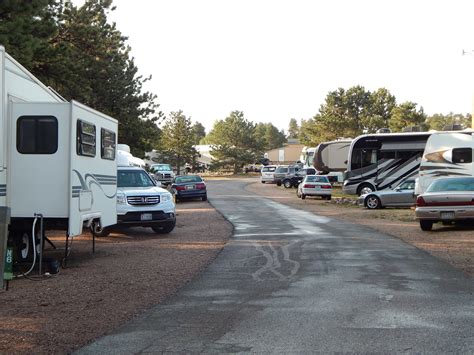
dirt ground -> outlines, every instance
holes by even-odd
[[[10,282],[9,291],[0,291],[0,354],[69,353],[105,334],[152,306],[166,299],[194,277],[215,258],[232,233],[232,226],[206,202],[184,202],[177,205],[177,227],[169,235],[157,235],[149,228],[130,228],[126,233],[112,233],[109,237],[96,239],[96,253],[92,255],[92,239],[88,233],[74,239],[67,266],[57,276],[39,281],[17,279]],[[48,235],[58,247],[64,249],[64,237]]]
[[[348,204],[337,204],[338,200],[324,201],[317,197],[309,198],[303,200],[296,197],[296,189],[287,189],[271,184],[262,184],[256,178],[255,181],[246,186],[247,190],[293,207],[306,210],[317,214],[350,221],[369,226],[384,233],[394,236],[445,261],[469,275],[474,277],[474,226],[444,226],[438,223],[433,226],[433,231],[429,232],[421,231],[419,224],[414,217],[414,211],[410,209],[399,209],[389,208],[377,210],[371,210]]]

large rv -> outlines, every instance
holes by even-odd
[[[343,188],[344,193],[359,195],[377,190],[381,190],[395,187],[408,177],[413,177],[417,176],[423,153],[427,141],[431,133],[429,132],[413,132],[409,133],[381,133],[362,135],[354,139],[351,144],[348,155],[348,161]]]
[[[84,224],[98,223],[102,226],[116,224],[116,178],[117,174],[116,155],[117,129],[118,124],[116,120],[75,101],[67,102],[52,90],[48,88],[5,52],[4,48],[0,46],[0,203],[0,240],[0,255],[4,261],[6,237],[8,232],[8,242],[15,250],[14,256],[21,261],[36,255],[39,227],[42,223],[45,229],[61,229],[66,231],[66,238],[81,234]]]
[[[319,171],[325,174],[332,172],[344,172],[347,168],[348,154],[352,139],[341,139],[332,141],[320,143],[315,149],[313,160],[313,166]]]
[[[432,181],[440,177],[453,176],[474,176],[473,154],[474,148],[474,129],[467,129],[463,131],[453,132],[437,132],[432,134],[427,141],[421,162],[419,176],[416,183],[415,192],[417,194],[424,193]]]

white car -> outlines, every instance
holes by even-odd
[[[331,200],[332,194],[332,186],[327,176],[321,175],[307,175],[303,180],[298,186],[297,191],[297,196],[304,200],[308,196],[321,196],[322,199]]]
[[[261,183],[265,183],[267,182],[272,183],[276,182],[274,180],[274,174],[277,167],[278,166],[272,165],[266,165],[268,166],[263,166],[261,170]]]

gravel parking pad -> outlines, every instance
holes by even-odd
[[[169,235],[157,235],[149,228],[130,228],[124,233],[112,233],[108,238],[96,238],[96,254],[92,254],[92,239],[88,233],[74,239],[67,266],[56,277],[37,282],[24,279],[11,281],[9,291],[0,292],[3,306],[0,311],[0,353],[68,353],[109,332],[147,309],[172,295],[201,271],[217,256],[232,233],[232,227],[208,202],[185,202],[177,204],[177,227]],[[50,238],[60,248],[64,248],[64,237],[57,235]]]

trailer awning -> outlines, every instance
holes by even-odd
[[[426,143],[426,141],[422,141],[420,142],[391,142],[383,143],[381,149],[383,151],[423,151],[425,147]]]

